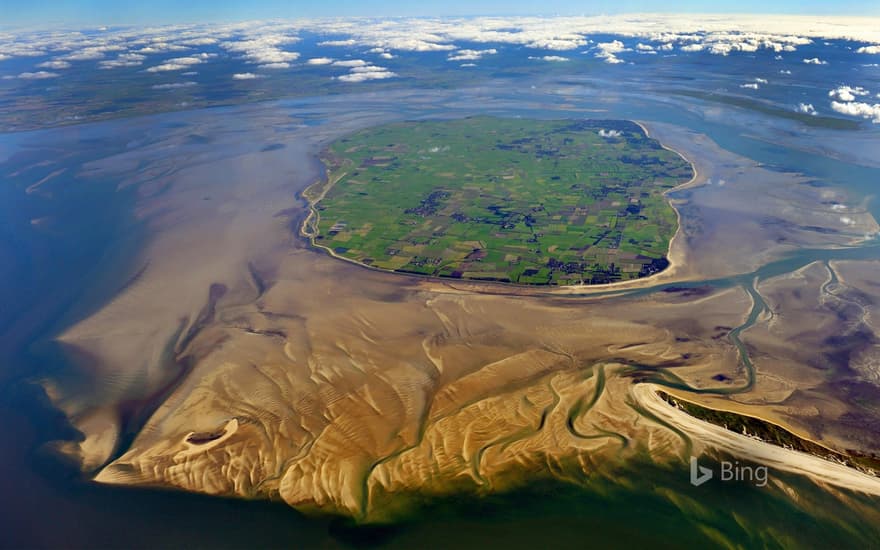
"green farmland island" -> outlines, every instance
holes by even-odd
[[[689,162],[651,138],[634,122],[614,120],[540,120],[475,117],[463,119],[404,122],[367,129],[333,143],[322,153],[328,176],[303,193],[313,209],[303,228],[313,243],[339,257],[384,270],[444,277],[545,285],[602,284],[648,276],[669,266],[666,255],[679,220],[663,193],[695,176]]]

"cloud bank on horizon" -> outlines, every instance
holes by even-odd
[[[852,54],[872,59],[880,53],[880,17],[842,17],[730,15],[668,15],[664,14],[579,17],[506,17],[306,19],[283,21],[15,32],[0,32],[0,72],[5,80],[36,81],[58,79],[67,72],[92,66],[104,70],[128,68],[149,74],[194,76],[199,65],[233,59],[249,67],[229,72],[228,79],[256,81],[298,66],[327,71],[327,78],[352,84],[407,76],[385,62],[403,55],[436,54],[463,67],[472,67],[507,50],[525,47],[524,59],[561,63],[584,55],[611,65],[637,64],[640,56],[703,54],[725,56],[766,51],[781,55],[823,40],[852,40]],[[857,86],[832,89],[830,108],[838,113],[880,121],[880,106],[863,101],[868,98],[856,96]],[[32,66],[4,75],[4,61],[37,58]],[[318,52],[310,51],[305,59],[297,49],[304,35],[316,36]],[[177,83],[155,83],[153,90],[170,90],[198,85],[189,77]],[[820,70],[829,62],[824,58],[800,56],[804,64]],[[740,85],[744,90],[758,90],[766,81],[756,80]],[[816,114],[812,104],[792,107],[803,113]],[[623,42],[628,39],[637,39],[637,44]]]
[[[880,54],[880,17],[846,17],[719,15],[674,15],[658,14],[578,17],[503,17],[376,19],[365,18],[325,19],[190,25],[11,32],[0,32],[0,59],[58,54],[59,59],[78,61],[104,59],[108,53],[126,50],[130,53],[153,54],[180,51],[218,43],[228,50],[241,53],[259,64],[291,62],[298,58],[298,54],[280,48],[299,41],[300,33],[307,32],[328,36],[317,45],[327,47],[364,47],[413,52],[452,51],[461,49],[459,43],[502,44],[557,51],[569,51],[588,45],[590,35],[603,34],[645,38],[659,45],[678,45],[685,51],[703,51],[723,55],[738,51],[751,52],[766,48],[776,51],[791,51],[816,39],[843,39],[862,42],[856,53]],[[640,51],[652,51],[656,46],[642,44]],[[491,54],[491,48],[486,48],[479,55]],[[462,48],[469,54],[476,50]]]

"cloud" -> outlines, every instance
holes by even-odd
[[[769,80],[762,78],[757,77],[753,80],[757,83],[760,84],[767,84]]]
[[[602,43],[598,43],[596,47],[601,51],[607,53],[611,53],[611,54],[629,51],[629,48],[625,47],[624,43],[619,40],[613,40],[612,42]]]
[[[37,67],[42,68],[59,70],[57,69],[66,69],[72,66],[68,61],[58,60],[50,60],[38,64]]]
[[[598,51],[595,55],[595,57],[603,59],[607,63],[614,64],[623,63],[624,61],[618,58],[615,54],[632,50],[629,48],[625,47],[624,43],[618,40],[614,40],[611,42],[603,43],[599,43],[595,46]]]
[[[433,52],[455,50],[456,46],[452,44],[440,44],[415,38],[412,39],[402,38],[395,39],[382,42],[383,46],[399,50],[417,52]]]
[[[94,47],[90,47],[65,55],[60,59],[71,61],[81,61],[102,59],[106,57],[106,53],[112,51],[117,51],[124,48],[121,46],[96,46]]]
[[[262,69],[276,70],[287,69],[291,66],[290,63],[284,62],[277,62],[275,63],[271,63],[259,65],[259,68]]]
[[[816,57],[813,58],[806,59],[808,58],[803,59],[803,63],[807,64],[820,65],[826,65],[829,63]]]
[[[386,71],[386,72],[356,73],[339,76],[337,80],[350,83],[356,83],[371,80],[376,80],[392,78],[398,76],[394,72]]]
[[[47,52],[34,44],[0,42],[0,56],[3,59],[7,59],[19,57],[31,57],[47,55]]]
[[[195,86],[198,84],[192,81],[186,81],[184,82],[160,84],[151,86],[152,89],[157,90],[168,90],[184,88]]]
[[[487,55],[494,55],[498,53],[498,49],[493,48],[489,49],[479,50],[467,49],[459,50],[447,57],[447,61],[471,61],[478,60]]]
[[[654,14],[650,15],[624,14],[610,16],[421,18],[329,19],[211,24],[180,24],[165,26],[111,28],[100,33],[69,30],[48,31],[42,30],[0,33],[0,58],[49,55],[70,57],[69,61],[105,58],[108,52],[125,51],[147,55],[158,54],[216,44],[256,65],[293,62],[298,53],[286,50],[281,46],[298,41],[297,35],[306,32],[329,38],[318,43],[323,47],[382,49],[371,53],[381,55],[390,51],[454,51],[466,48],[480,49],[472,44],[511,45],[554,51],[574,50],[590,43],[587,37],[612,35],[638,39],[635,52],[670,51],[674,47],[687,51],[704,51],[719,55],[766,50],[779,53],[793,51],[816,40],[839,39],[857,41],[864,45],[853,50],[865,54],[880,52],[877,33],[878,19],[871,17],[797,16],[711,15]]]
[[[353,83],[362,82],[370,80],[379,80],[391,78],[398,76],[397,74],[388,70],[388,69],[376,66],[356,66],[351,69],[349,74],[336,77],[343,82]]]
[[[261,76],[253,73],[236,73],[231,77],[235,80],[251,80],[259,78],[263,78]]]
[[[759,84],[757,83],[746,83],[740,85],[740,88],[751,89],[755,90],[759,89]]]
[[[282,34],[268,34],[259,37],[233,41],[221,42],[221,47],[232,52],[241,53],[248,62],[260,65],[282,63],[298,60],[300,53],[282,50],[279,46],[299,41],[299,37]]]
[[[344,47],[357,45],[357,41],[353,39],[346,39],[344,40],[334,40],[318,42],[318,46],[340,47]]]
[[[550,62],[560,62],[569,61],[569,58],[555,55],[549,55],[545,56],[530,56],[529,59],[532,60],[540,60]]]
[[[793,51],[817,38],[860,39],[865,42],[876,42],[877,21],[872,18],[849,18],[798,16],[775,16],[771,18],[746,15],[628,15],[584,17],[504,17],[450,18],[408,18],[376,20],[324,20],[309,22],[302,27],[308,31],[335,37],[320,44],[325,46],[387,48],[409,51],[436,51],[461,49],[455,44],[509,44],[541,49],[562,51],[575,49],[587,44],[589,35],[613,34],[640,38],[643,45],[648,41],[662,43],[654,49],[670,50],[667,44],[698,45],[703,50],[719,55],[766,50],[778,52]]]
[[[61,76],[57,73],[50,72],[44,71],[39,71],[35,72],[24,72],[17,75],[17,78],[27,80],[39,80],[44,79],[55,78]]]
[[[831,108],[838,113],[870,119],[876,124],[880,124],[880,104],[875,104],[871,105],[867,103],[859,102],[843,102],[831,101]]]
[[[198,38],[186,40],[180,42],[181,45],[190,46],[204,46],[217,44],[219,39],[211,37],[201,37],[203,38]]]
[[[312,58],[305,62],[309,65],[326,65],[334,63],[334,59],[326,57],[321,57],[317,58]]]
[[[790,75],[793,73],[789,70],[783,69],[779,71],[779,74],[786,75]]]
[[[812,104],[804,103],[799,103],[797,110],[798,112],[815,116],[817,114],[816,110]]]
[[[841,86],[833,90],[829,91],[828,96],[846,102],[854,101],[857,96],[862,96],[869,95],[869,91],[861,87]]]
[[[152,54],[167,53],[173,51],[177,51],[186,50],[187,48],[183,46],[175,44],[171,44],[163,42],[155,42],[136,50],[136,53],[145,54]]]
[[[770,32],[765,28],[758,30],[737,29],[735,25],[725,26],[716,21],[707,22],[704,28],[691,30],[687,32],[674,32],[652,33],[651,38],[669,45],[674,42],[680,44],[680,50],[687,52],[696,52],[705,51],[711,54],[725,56],[737,52],[753,53],[763,49],[776,52],[789,51],[795,51],[797,46],[809,44],[812,39],[788,33],[784,34]],[[674,25],[669,29],[675,29]]]
[[[191,56],[168,59],[165,63],[146,69],[147,72],[160,72],[180,70],[186,69],[193,65],[199,64],[212,57],[216,56],[216,54],[201,53],[197,55]]]
[[[126,53],[118,55],[116,59],[110,60],[103,60],[99,62],[99,67],[102,69],[111,69],[121,67],[125,67],[140,66],[146,58],[146,56],[135,53]]]
[[[151,67],[145,70],[148,72],[162,72],[182,70],[186,69],[190,66],[188,65],[176,63],[166,63]],[[110,66],[105,66],[105,68],[113,68]]]
[[[607,138],[616,138],[621,136],[623,132],[616,130],[609,130],[601,129],[597,132],[599,136]]]
[[[349,60],[335,61],[331,64],[334,66],[345,67],[360,67],[369,65],[369,63],[364,60],[357,59],[353,60]]]
[[[377,54],[384,59],[394,59],[396,56],[381,47],[376,47],[369,50],[368,49],[368,53]]]
[[[374,49],[425,52],[432,51],[451,51],[457,49],[455,45],[450,43],[451,39],[447,36],[452,29],[448,20],[426,19],[386,19],[372,24],[354,20],[337,20],[320,22],[313,31],[328,34],[347,35],[348,38],[330,40],[319,42],[318,46],[342,47],[361,46]]]

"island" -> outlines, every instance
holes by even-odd
[[[693,166],[676,152],[662,146],[634,122],[615,120],[546,120],[481,116],[461,119],[409,121],[366,129],[332,143],[322,154],[327,176],[303,192],[312,210],[302,229],[312,244],[342,258],[379,269],[432,276],[538,285],[607,284],[651,275],[668,267],[667,250],[678,225],[677,215],[664,193],[694,178]]]

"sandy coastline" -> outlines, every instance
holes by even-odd
[[[758,440],[697,419],[670,405],[660,398],[656,391],[667,389],[649,384],[638,384],[633,387],[632,394],[638,402],[660,418],[669,422],[690,435],[702,446],[715,448],[773,469],[806,476],[818,482],[870,495],[880,496],[880,478],[874,477],[839,463],[831,462],[809,454],[788,449]]]

